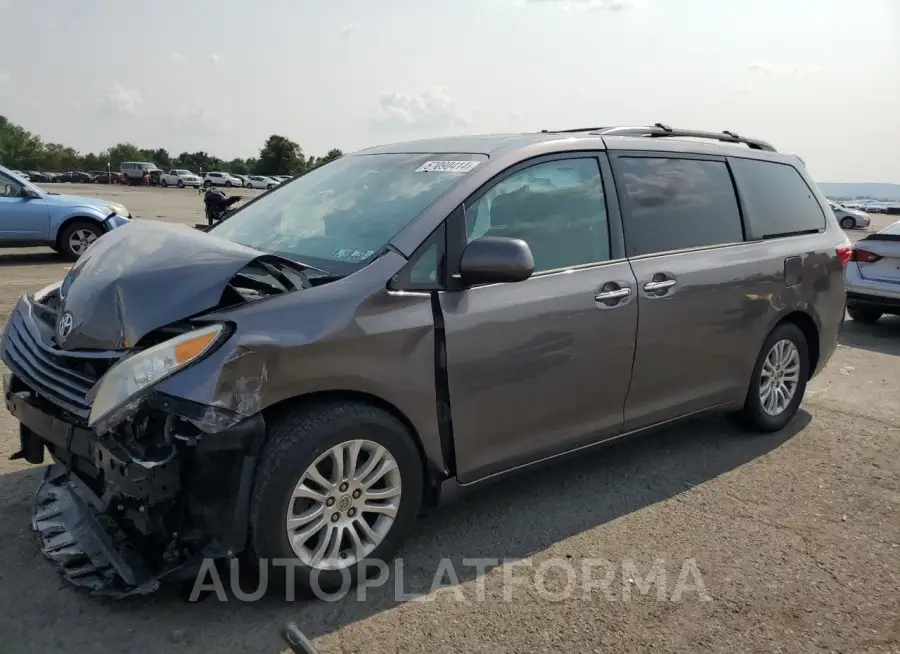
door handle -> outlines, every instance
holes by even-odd
[[[607,291],[602,291],[595,295],[595,300],[601,302],[620,299],[629,296],[631,292],[630,288],[625,287]]]
[[[669,279],[667,280],[653,281],[645,283],[642,289],[647,292],[654,292],[668,289],[675,285],[677,280]]]

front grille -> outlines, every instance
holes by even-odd
[[[65,353],[45,344],[41,338],[39,328],[30,316],[24,315],[21,308],[12,315],[3,348],[3,358],[12,371],[37,393],[66,410],[82,418],[87,418],[90,411],[90,403],[87,398],[88,392],[116,359],[98,359],[94,356],[83,357],[73,353]]]

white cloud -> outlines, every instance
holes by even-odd
[[[340,33],[340,38],[344,40],[348,40],[349,39],[362,30],[358,25],[354,24],[349,24],[342,29]]]
[[[212,65],[219,65],[221,62],[221,56],[216,53],[211,53],[207,56],[209,60]]]
[[[174,62],[182,62],[186,60],[185,55],[177,51],[171,51],[169,55],[170,60]]]
[[[381,127],[395,129],[432,129],[466,127],[468,123],[456,102],[452,98],[445,87],[431,87],[417,94],[396,91],[382,94],[379,99],[379,113],[373,120],[374,124]]]
[[[134,89],[127,89],[118,84],[108,89],[103,100],[101,101],[99,109],[102,114],[113,116],[132,116],[137,115],[143,102],[140,92]]]
[[[796,65],[786,66],[774,64],[763,61],[752,62],[748,67],[748,71],[752,74],[757,75],[782,76],[812,74],[817,74],[823,72],[823,67],[816,65],[804,67]]]
[[[553,5],[566,10],[608,11],[617,12],[626,9],[632,9],[639,8],[645,5],[648,0],[516,0],[516,4],[540,4]]]
[[[0,85],[3,85],[9,83],[11,79],[11,75],[8,73],[0,73]]]

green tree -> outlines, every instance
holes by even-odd
[[[135,145],[127,143],[120,143],[112,147],[107,151],[112,170],[119,170],[121,163],[131,161],[141,161],[146,159]]]
[[[302,173],[307,166],[300,146],[286,137],[278,135],[271,135],[266,141],[260,152],[256,167],[256,172],[263,175],[292,174]]]

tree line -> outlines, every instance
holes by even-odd
[[[272,135],[267,138],[257,157],[237,158],[227,161],[206,152],[184,152],[174,157],[165,148],[151,149],[139,148],[131,143],[120,143],[98,153],[82,153],[63,144],[46,142],[38,135],[0,115],[0,164],[9,169],[56,172],[75,171],[105,171],[108,165],[112,171],[118,171],[122,162],[131,161],[151,162],[165,170],[177,168],[195,172],[220,171],[239,174],[280,175],[297,175],[342,156],[341,149],[333,149],[321,157],[305,155],[298,144],[284,136]]]

